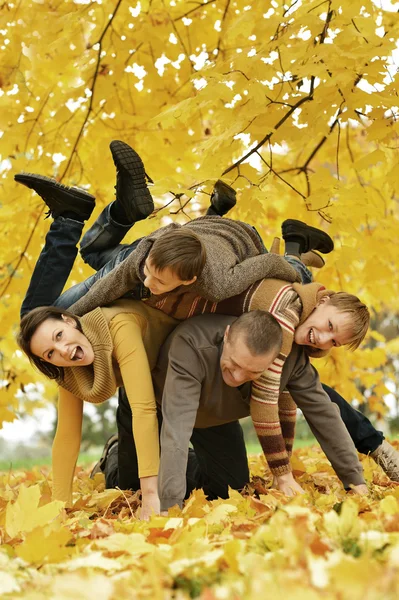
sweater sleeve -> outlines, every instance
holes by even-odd
[[[67,507],[72,506],[72,487],[74,472],[80,448],[83,408],[83,401],[68,391],[63,388],[59,388],[58,415],[57,429],[53,444],[52,451],[53,489],[53,499],[66,502]]]
[[[301,311],[301,305],[298,296],[289,285],[281,290],[272,304],[270,311],[281,325],[283,336],[281,352],[260,378],[252,383],[250,403],[250,411],[254,426],[271,472],[277,476],[290,472],[289,453],[287,449],[280,421],[279,408],[280,385],[282,370],[286,359],[292,348],[295,330],[298,325]]]
[[[204,377],[204,369],[197,352],[189,340],[176,335],[169,350],[169,360],[162,399],[162,408],[163,420],[161,432],[161,461],[158,482],[161,510],[166,510],[177,503],[181,508],[186,490],[186,474],[189,442],[193,431],[201,394],[202,381]]]
[[[300,277],[296,271],[283,257],[276,254],[267,253],[248,258],[233,266],[226,266],[223,262],[221,257],[218,262],[214,262],[210,265],[205,267],[203,275],[198,281],[198,285],[194,285],[192,289],[202,297],[213,302],[219,302],[223,300],[240,294],[253,284],[262,279],[277,279],[292,283],[300,281]]]
[[[350,484],[357,485],[365,483],[362,469],[355,446],[335,404],[331,402],[330,398],[322,388],[317,371],[310,363],[303,350],[300,358],[297,362],[295,369],[288,382],[287,387],[296,404],[302,411],[311,429],[344,486],[348,488]]]
[[[69,310],[79,316],[86,314],[96,308],[110,303],[120,298],[135,287],[140,281],[137,270],[135,250],[129,256],[107,274],[95,282],[85,295],[72,305]]]
[[[158,475],[159,465],[159,449],[158,424],[156,412],[156,405],[149,364],[143,341],[143,336],[138,315],[123,313],[113,318],[110,324],[110,331],[114,346],[113,355],[119,366],[123,382],[132,412],[132,421],[133,435],[137,452],[139,472],[139,478]]]

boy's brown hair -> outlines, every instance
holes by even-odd
[[[161,271],[168,267],[178,276],[181,281],[188,281],[201,275],[206,261],[206,251],[199,237],[192,231],[186,228],[182,228],[177,230],[165,233],[155,241],[150,252],[148,257],[154,268]]]
[[[349,340],[345,345],[349,346],[349,350],[355,350],[362,342],[367,332],[370,321],[370,314],[367,307],[357,296],[343,292],[332,292],[330,296],[330,305],[335,307],[340,312],[349,314],[351,319],[351,330],[352,334]]]

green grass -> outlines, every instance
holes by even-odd
[[[311,446],[318,443],[314,438],[307,438],[303,439],[295,439],[294,444],[294,449],[303,448]],[[258,454],[262,452],[261,445],[257,442],[251,442],[246,444],[248,454]]]
[[[16,470],[20,469],[29,470],[34,467],[49,466],[51,465],[51,456],[39,458],[35,457],[17,459],[13,460],[0,460],[0,472]],[[86,466],[97,461],[100,457],[102,449],[100,448],[89,452],[79,453],[78,466]],[[309,438],[307,439],[296,439],[294,443],[294,448],[308,447],[316,443],[315,438]],[[247,443],[246,446],[248,454],[258,454],[262,452],[261,447],[257,441]]]
[[[22,469],[29,470],[36,466],[38,467],[51,465],[51,456],[40,458],[27,458],[12,460],[0,460],[0,471],[6,471]],[[79,454],[78,465],[81,466],[85,466],[95,462],[100,458],[101,452],[91,453],[88,452]]]

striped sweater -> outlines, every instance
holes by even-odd
[[[317,283],[313,283],[305,285],[289,283],[274,279],[265,279],[255,283],[241,294],[218,303],[209,301],[190,293],[179,295],[171,293],[149,299],[145,302],[179,320],[183,320],[200,314],[209,313],[229,314],[238,316],[244,312],[258,309],[271,312],[282,326],[283,340],[280,354],[256,382],[252,383],[250,406],[252,420],[268,464],[273,474],[280,475],[290,471],[289,457],[291,452],[294,434],[296,408],[288,393],[284,391],[280,396],[280,383],[282,370],[286,359],[291,350],[294,339],[295,329],[307,319],[321,297],[329,293],[324,287]],[[318,356],[326,354],[319,351],[312,354]]]

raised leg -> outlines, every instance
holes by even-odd
[[[38,306],[48,306],[55,305],[69,276],[77,254],[77,244],[80,238],[84,223],[60,216],[53,221],[47,234],[44,246],[34,269],[28,289],[21,308],[21,317]]]

